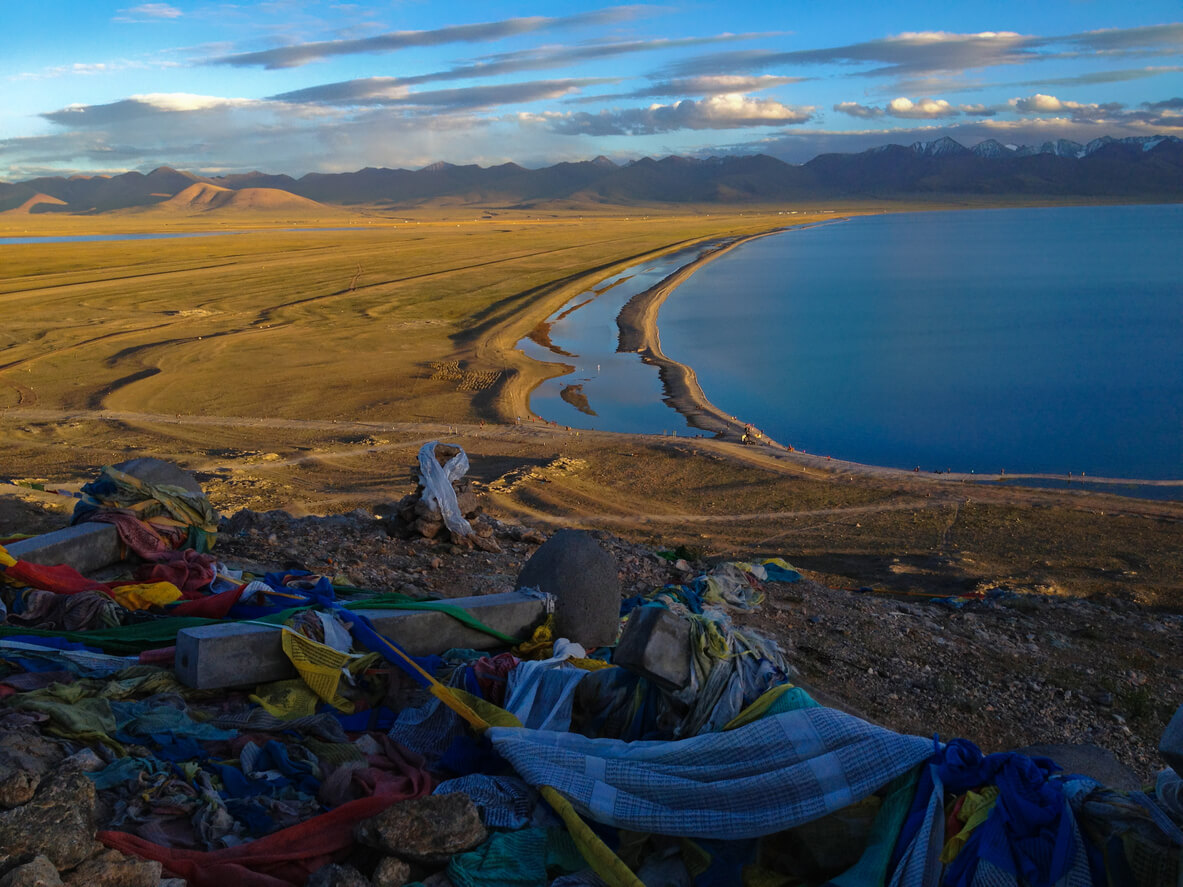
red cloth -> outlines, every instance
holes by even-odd
[[[217,619],[227,618],[229,611],[238,601],[248,584],[245,583],[237,588],[216,594],[202,596],[168,607],[167,612],[169,616],[192,616]]]
[[[83,517],[80,522],[97,522],[113,524],[116,528],[123,544],[144,559],[152,559],[160,552],[169,550],[171,546],[154,528],[130,511],[114,509],[102,509],[90,512]]]
[[[403,779],[379,783],[379,794],[349,802],[331,811],[249,843],[214,851],[202,851],[168,848],[124,832],[100,831],[96,836],[101,843],[127,854],[159,861],[170,875],[185,878],[191,887],[296,887],[305,884],[311,872],[344,855],[353,846],[353,828],[356,823],[376,815],[398,801],[421,797],[429,793],[432,787],[431,778],[425,769],[403,770]]]
[[[507,688],[508,675],[521,661],[511,653],[503,653],[493,657],[485,657],[472,662],[470,666],[476,679],[483,699],[503,707]]]
[[[198,597],[202,590],[207,588],[214,579],[215,573],[214,565],[216,560],[212,555],[199,553],[193,549],[177,550],[166,549],[153,554],[148,558],[154,563],[142,565],[137,571],[137,577],[143,582],[168,582],[179,588],[185,597],[191,599]]]
[[[63,594],[73,594],[86,591],[109,591],[108,586],[85,577],[68,565],[44,565],[18,560],[16,563],[4,569],[5,574],[20,583],[35,588]]]

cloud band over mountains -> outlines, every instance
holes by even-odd
[[[230,7],[149,3],[114,9],[110,22],[143,33],[174,34],[200,20],[234,19],[234,39],[111,59],[88,58],[9,75],[17,90],[34,81],[49,94],[86,79],[80,98],[27,110],[25,132],[0,140],[0,175],[67,166],[104,171],[166,163],[210,172],[252,169],[261,153],[286,172],[425,164],[437,159],[491,164],[511,160],[539,165],[603,154],[622,159],[648,154],[766,152],[798,163],[840,144],[847,150],[947,133],[973,145],[975,137],[1013,141],[1033,134],[1087,141],[1100,135],[1183,134],[1183,23],[1146,24],[1040,35],[1015,27],[973,32],[909,29],[868,39],[819,41],[804,33],[762,29],[770,20],[732,16],[741,28],[707,30],[696,17],[670,6],[609,6],[555,16],[529,16],[408,28],[382,27],[387,8],[311,1]],[[333,29],[314,17],[280,19],[304,9],[341,10],[349,25]],[[103,82],[142,85],[104,96]],[[859,34],[853,25],[830,34]]]

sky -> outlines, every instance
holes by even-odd
[[[0,180],[17,181],[43,175],[145,172],[162,165],[213,175],[259,170],[271,173],[343,172],[367,167],[418,168],[437,161],[487,166],[512,161],[531,168],[605,155],[619,162],[646,156],[768,154],[798,164],[821,154],[952,137],[968,147],[990,138],[1009,145],[1159,134],[1183,136],[1183,8],[1177,0],[997,0],[973,2],[742,0],[619,5],[448,0],[205,2],[106,3],[101,0],[0,0]]]

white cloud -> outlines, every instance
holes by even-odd
[[[1041,113],[1056,112],[1064,110],[1068,107],[1078,103],[1070,103],[1066,104],[1056,97],[1037,93],[1029,97],[1023,98],[1015,98],[1010,100],[1010,105],[1019,111]]]
[[[795,125],[809,121],[817,109],[811,106],[792,107],[770,99],[759,99],[737,94],[724,94],[698,100],[686,100],[669,105],[653,104],[645,108],[605,110],[597,114],[577,113],[551,118],[551,126],[557,132],[574,135],[643,135],[683,130],[723,129],[760,126]]]
[[[1123,113],[1125,106],[1119,103],[1084,103],[1060,99],[1054,96],[1038,93],[1028,97],[1014,98],[1008,101],[1009,106],[1017,112],[1027,114],[1067,114],[1073,119],[1098,121],[1128,115]],[[1137,114],[1142,112],[1131,112]]]
[[[941,99],[922,98],[915,101],[905,97],[900,97],[889,101],[886,111],[891,116],[908,119],[930,119],[957,116],[960,112],[952,107],[948,101]]]
[[[883,116],[884,112],[882,108],[860,104],[852,101],[848,101],[835,104],[832,110],[858,118],[869,119]]]
[[[143,22],[175,19],[183,16],[183,11],[166,3],[145,3],[134,7],[119,10],[113,21],[120,22]]]
[[[921,98],[914,101],[906,97],[899,97],[890,101],[885,108],[849,101],[834,105],[833,110],[856,118],[871,119],[887,115],[898,118],[909,119],[933,119],[958,116],[966,108],[975,106],[963,106],[955,109],[948,101],[941,99]],[[986,113],[983,105],[979,114]]]
[[[211,63],[241,67],[256,66],[272,69],[296,67],[335,56],[396,52],[407,48],[438,46],[455,43],[473,43],[494,41],[536,32],[580,27],[612,25],[634,18],[646,8],[641,6],[619,6],[559,17],[530,16],[488,22],[452,25],[430,30],[390,32],[363,38],[300,43],[255,52],[237,53],[211,59]]]

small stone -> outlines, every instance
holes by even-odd
[[[1108,708],[1112,706],[1114,699],[1113,694],[1107,691],[1101,691],[1093,694],[1093,701],[1099,706]]]
[[[476,806],[468,795],[458,792],[404,801],[395,804],[376,816],[358,823],[354,830],[355,839],[361,843],[408,861],[430,864],[445,864],[452,855],[472,849],[485,841],[487,834]]]
[[[40,774],[24,771],[15,771],[5,767],[0,767],[0,808],[9,809],[26,804],[32,799],[41,779]]]
[[[371,880],[373,887],[401,887],[411,880],[411,873],[410,866],[405,862],[395,857],[386,857],[376,867]]]
[[[328,863],[315,871],[307,878],[306,887],[370,887],[370,881],[366,878],[353,866],[333,863]]]

